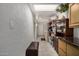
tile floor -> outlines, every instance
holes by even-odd
[[[58,56],[58,55],[52,46],[49,42],[45,41],[38,40],[39,42],[39,51],[38,55],[41,56]]]

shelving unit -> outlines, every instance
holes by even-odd
[[[55,36],[55,32],[56,34],[55,29],[56,31],[56,26],[54,21],[50,21],[48,24],[48,41],[53,47],[53,43]]]

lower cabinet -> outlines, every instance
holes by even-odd
[[[58,42],[58,52],[60,56],[66,56],[66,43],[63,41],[59,39]]]
[[[66,56],[66,54],[63,50],[59,48],[59,56]]]
[[[67,55],[70,56],[79,56],[79,47],[76,47],[72,45],[68,44],[67,45]]]
[[[58,54],[61,56],[79,56],[79,47],[72,44],[68,43],[63,40],[59,39],[58,42]]]

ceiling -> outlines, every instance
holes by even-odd
[[[51,3],[33,3],[32,5],[31,3],[31,8],[34,14],[40,18],[41,19],[36,20],[40,22],[49,21],[50,18],[51,20],[51,17],[56,16],[57,16],[56,8],[57,8],[59,4]]]
[[[48,19],[53,16],[56,16],[57,15],[56,12],[52,11],[38,11],[40,12],[36,12],[36,13],[39,17]]]
[[[59,4],[49,3],[41,3],[39,4],[33,4],[33,7],[36,15],[38,15],[40,17],[50,19],[50,17],[57,16],[56,9],[57,8]]]

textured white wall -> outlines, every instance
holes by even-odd
[[[44,30],[43,23],[38,23],[38,36],[42,35],[40,36],[44,35],[44,31],[43,33]]]
[[[33,19],[32,14],[27,4],[0,4],[0,55],[25,55],[25,51],[27,47],[28,47],[32,40],[33,41],[34,40],[34,36],[32,35],[34,35],[33,30]]]

